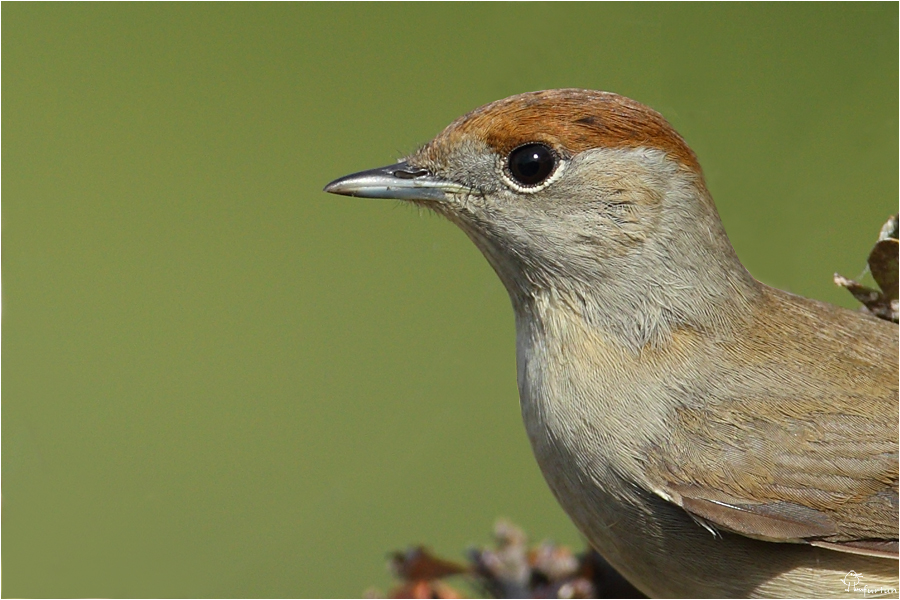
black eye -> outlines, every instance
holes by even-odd
[[[527,186],[537,185],[546,179],[553,172],[556,162],[556,156],[550,148],[542,144],[534,143],[518,147],[509,154],[508,163],[509,172],[516,181]]]

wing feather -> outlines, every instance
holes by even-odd
[[[778,322],[799,324],[792,330],[772,330],[768,323],[757,321],[744,337],[715,348],[717,370],[705,377],[671,382],[680,396],[691,399],[673,411],[669,439],[648,451],[648,470],[655,488],[694,516],[718,528],[769,541],[810,543],[844,552],[897,557],[898,523],[898,361],[897,326],[772,290],[769,301],[781,303],[771,310],[789,313]],[[812,319],[825,320],[814,328]]]

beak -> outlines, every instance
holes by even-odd
[[[336,179],[326,186],[323,191],[341,195],[369,198],[432,201],[448,201],[447,193],[461,193],[471,191],[464,186],[436,178],[427,170],[409,165],[406,161],[389,166],[360,172]]]

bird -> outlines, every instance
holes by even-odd
[[[864,595],[898,596],[898,327],[892,322],[776,289],[757,281],[741,263],[724,229],[695,153],[659,112],[616,93],[571,88],[522,93],[482,106],[453,121],[436,137],[396,164],[340,177],[323,189],[344,196],[397,199],[430,209],[456,224],[481,251],[507,290],[515,314],[517,378],[523,420],[536,460],[555,498],[591,545],[634,586],[649,597],[847,597],[849,572]]]

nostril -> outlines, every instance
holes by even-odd
[[[398,170],[393,172],[393,176],[402,179],[413,179],[426,176],[430,173],[423,169],[411,170],[413,171],[405,170]]]

